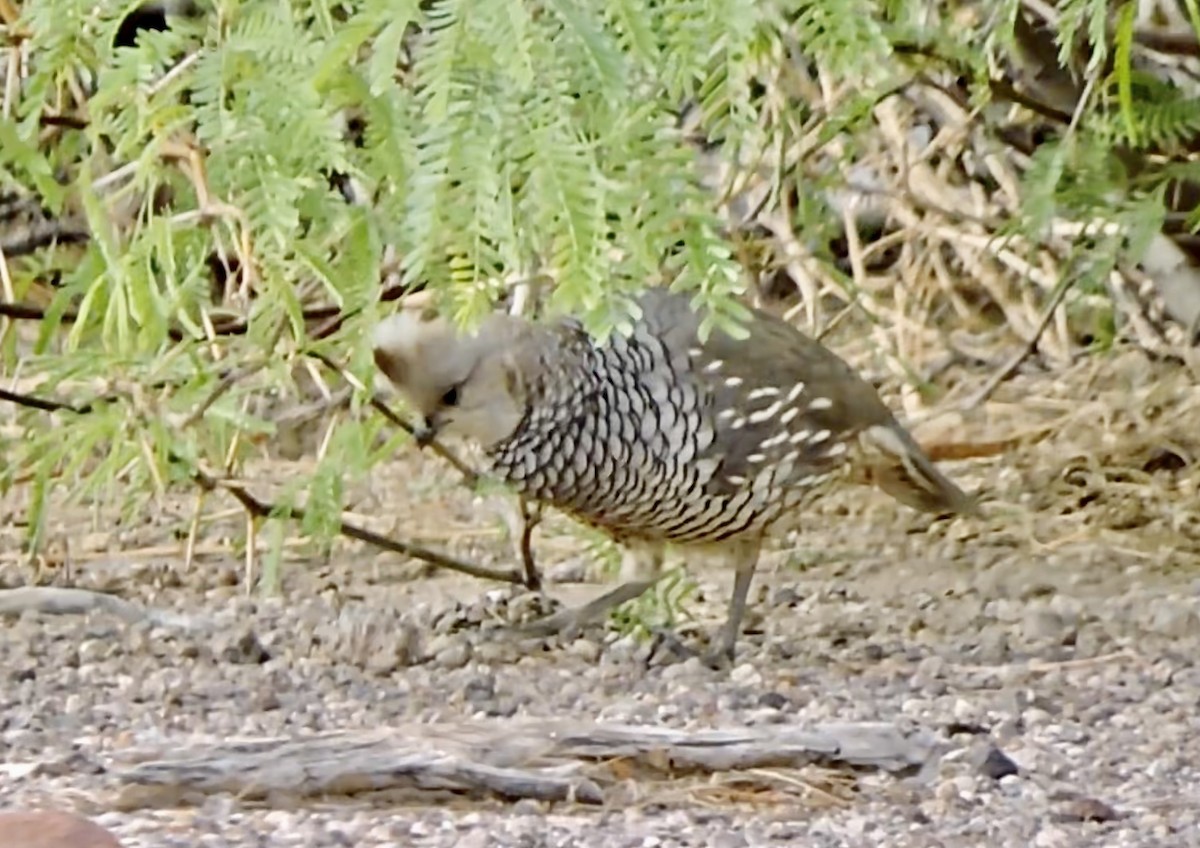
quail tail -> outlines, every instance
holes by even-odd
[[[932,513],[978,514],[977,501],[939,471],[923,450],[902,427],[897,425],[877,425],[864,430],[860,438],[869,457],[867,473],[874,484],[902,503],[915,509]]]

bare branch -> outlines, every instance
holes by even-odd
[[[415,544],[395,540],[345,521],[340,521],[341,535],[429,563],[436,566],[478,578],[510,583],[523,583],[523,577],[515,571],[492,569],[452,557]],[[261,518],[269,517],[303,521],[307,514],[303,507],[283,506],[258,499],[240,484],[214,477],[199,469],[194,469],[191,475],[196,483],[206,490],[211,491],[223,490],[232,495],[251,515]]]
[[[428,444],[429,449],[452,466],[463,476],[465,484],[469,487],[474,486],[480,478],[480,473],[471,468],[436,439]],[[394,412],[380,396],[374,394],[369,400],[369,404],[392,424],[410,435],[414,433],[412,425],[405,421]],[[350,372],[327,356],[317,351],[306,351],[307,355],[317,360],[338,374],[348,383],[362,392],[367,388]]]
[[[457,559],[445,554],[417,545],[396,540],[341,520],[340,525],[341,535],[429,563],[434,566],[463,573],[478,578],[510,583],[524,583],[524,577],[515,570],[498,570]],[[201,469],[192,467],[190,462],[174,452],[169,452],[170,460],[191,468],[191,478],[205,491],[227,491],[254,517],[268,517],[303,520],[307,514],[301,507],[285,507],[261,500],[253,495],[243,485],[212,476]],[[93,407],[91,403],[80,406],[73,406],[63,403],[20,394],[0,389],[0,399],[23,406],[49,412],[65,411],[86,415]]]

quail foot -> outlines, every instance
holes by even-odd
[[[501,314],[490,315],[473,332],[462,332],[440,316],[403,311],[380,322],[373,337],[375,363],[419,417],[419,439],[454,434],[477,442],[495,474],[528,499],[545,503],[610,535],[627,550],[624,578],[643,578],[659,569],[665,544],[719,553],[735,573],[725,625],[712,644],[717,655],[732,659],[761,545],[773,530],[803,528],[803,505],[842,474],[868,479],[908,506],[936,513],[973,512],[973,499],[940,472],[883,403],[875,389],[832,352],[782,320],[752,309],[744,340],[715,329],[702,341],[699,331],[701,319],[685,294],[650,288],[637,300],[642,314],[629,335],[615,334],[599,343],[572,319],[538,322]]]

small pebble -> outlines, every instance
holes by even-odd
[[[1056,818],[1061,821],[1094,822],[1108,822],[1117,820],[1123,817],[1121,813],[1108,804],[1095,798],[1087,797],[1068,801],[1061,805],[1058,809]]]
[[[729,675],[730,681],[739,686],[750,687],[755,687],[761,685],[762,681],[762,676],[754,665],[747,663],[743,663],[733,668]]]
[[[997,747],[989,745],[978,759],[977,767],[980,774],[997,781],[1006,777],[1019,774],[1020,770],[1016,763]]]

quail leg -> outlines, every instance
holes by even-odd
[[[518,550],[523,565],[524,579],[526,588],[536,591],[540,591],[542,587],[541,577],[536,567],[532,551],[532,535],[533,531],[542,519],[542,510],[540,504],[529,501],[522,497],[519,501],[521,528]]]
[[[706,659],[710,665],[717,666],[732,662],[735,656],[736,643],[740,633],[749,590],[754,575],[759,554],[760,545],[758,541],[740,543],[731,554],[735,571],[734,584],[726,621],[719,634],[718,639]]]

